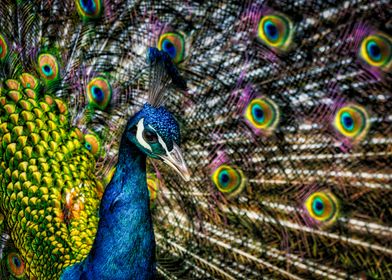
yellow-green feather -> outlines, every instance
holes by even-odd
[[[94,178],[95,160],[93,155],[85,148],[81,132],[71,127],[68,118],[68,111],[65,103],[49,95],[41,96],[31,88],[25,89],[19,80],[7,80],[0,96],[0,152],[1,156],[0,171],[1,190],[0,195],[0,208],[5,218],[4,225],[11,230],[11,238],[23,257],[29,278],[46,279],[57,279],[64,268],[85,258],[90,250],[97,228],[99,203],[102,187]]]

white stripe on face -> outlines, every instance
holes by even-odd
[[[164,149],[167,155],[169,152],[166,145],[166,144],[160,136],[161,135],[157,134],[158,138],[158,140],[161,145]]]
[[[150,145],[145,141],[143,137],[144,125],[144,118],[141,118],[137,124],[137,130],[136,137],[139,143],[145,148],[152,152],[152,149]]]
[[[158,138],[158,141],[160,144],[164,149],[167,155],[169,152],[167,148],[166,144],[159,134],[156,131],[150,124],[149,127],[154,131],[155,131]]]

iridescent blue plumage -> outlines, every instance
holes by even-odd
[[[118,161],[114,177],[106,188],[100,207],[100,219],[97,234],[91,251],[86,260],[66,269],[62,276],[62,280],[81,279],[135,279],[155,279],[155,243],[149,203],[149,197],[146,180],[146,157],[165,158],[168,151],[172,152],[180,143],[180,135],[179,126],[172,115],[163,107],[156,108],[146,103],[141,110],[129,121],[121,141]],[[148,138],[144,133],[149,130],[155,134],[155,138]]]

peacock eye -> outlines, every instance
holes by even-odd
[[[336,198],[332,193],[326,192],[315,192],[308,197],[305,203],[305,206],[310,216],[314,219],[321,222],[330,222],[334,221],[337,217],[339,213],[339,206],[338,202]]]
[[[287,49],[291,42],[293,30],[292,25],[290,19],[283,15],[266,15],[261,18],[258,28],[258,35],[260,40],[268,46],[279,49],[283,50]]]
[[[103,110],[108,106],[111,100],[112,94],[112,89],[110,84],[106,79],[101,77],[98,77],[93,79],[88,83],[86,91],[87,91],[87,96],[89,101],[89,105],[98,109]]]
[[[279,109],[277,105],[272,100],[265,98],[254,98],[248,105],[245,111],[245,118],[249,125],[254,128],[259,130],[268,131],[272,131],[277,125],[279,121]]]
[[[11,252],[13,253],[8,254],[7,259],[7,265],[8,269],[14,277],[19,278],[23,277],[25,272],[25,264],[18,253],[17,253]]]
[[[178,33],[168,32],[160,36],[158,43],[158,49],[166,52],[171,58],[174,63],[178,63],[182,61],[184,57],[185,49],[185,43],[184,39],[182,35]]]
[[[212,180],[215,185],[221,193],[229,194],[236,193],[241,191],[245,185],[245,178],[242,172],[239,168],[234,167],[224,164],[223,164],[217,168],[212,175]]]
[[[59,69],[58,64],[56,59],[53,55],[49,54],[41,54],[38,59],[39,70],[40,76],[44,79],[49,82],[57,80],[59,76]]]
[[[351,106],[346,106],[340,109],[335,116],[334,125],[337,130],[344,136],[353,139],[359,140],[363,138],[366,134],[368,130],[369,126],[369,122],[367,113],[364,108],[356,105],[349,105]]]
[[[147,142],[154,143],[158,141],[158,138],[156,133],[152,131],[148,130],[144,130],[146,131],[143,131],[143,137]]]
[[[101,142],[99,138],[96,135],[92,134],[86,134],[85,137],[85,148],[91,152],[94,156],[99,156],[101,149]]]
[[[76,0],[77,11],[84,21],[85,20],[94,19],[98,18],[101,14],[103,9],[102,0]]]
[[[360,55],[363,60],[370,65],[376,67],[384,68],[384,67],[388,68],[391,64],[392,60],[392,45],[391,40],[387,37],[380,34],[376,34],[365,37],[361,44],[360,51]]]

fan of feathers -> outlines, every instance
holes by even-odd
[[[149,160],[147,166],[147,181],[156,242],[158,279],[392,279],[392,4],[387,0],[305,1],[301,0],[273,1],[172,1],[78,0],[72,1],[4,0],[0,5],[0,56],[3,87],[11,88],[6,79],[19,77],[27,68],[31,76],[25,77],[26,85],[40,80],[41,88],[52,92],[68,106],[70,123],[80,131],[86,147],[95,155],[96,175],[102,183],[102,192],[115,172],[120,136],[128,119],[147,101],[147,91],[162,73],[151,73],[146,58],[147,48],[153,47],[166,52],[186,83],[181,90],[166,83],[167,92],[160,100],[175,116],[180,125],[183,155],[192,173],[190,182],[185,182],[160,162]],[[6,260],[5,248],[11,234],[6,233],[4,223],[0,223],[2,270],[16,264]]]

